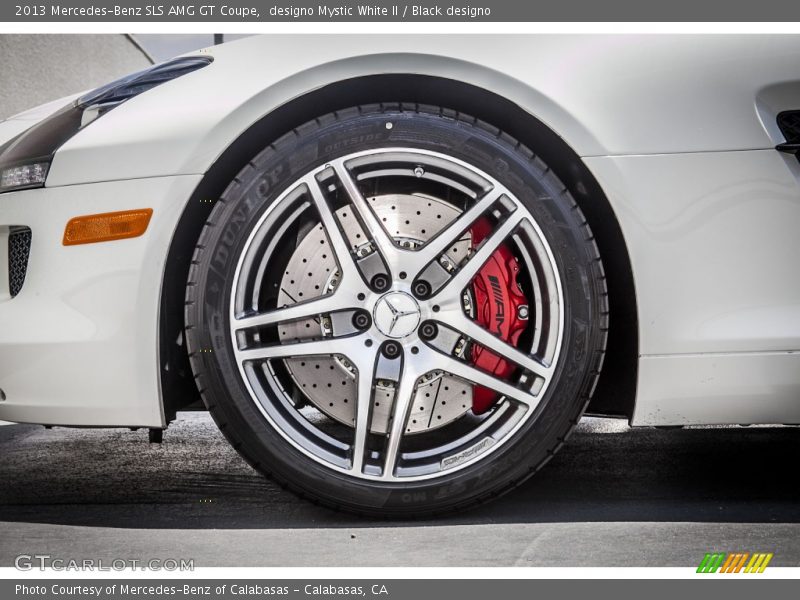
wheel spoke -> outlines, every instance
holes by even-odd
[[[421,271],[429,264],[458,242],[459,238],[472,226],[474,222],[484,214],[486,210],[498,200],[502,194],[501,190],[495,188],[484,194],[472,207],[461,214],[424,245],[420,250],[414,252],[417,269],[414,270],[415,274]]]
[[[348,241],[345,237],[339,226],[338,220],[333,213],[315,177],[311,175],[304,179],[320,218],[342,274],[342,279],[348,286],[361,279],[361,275]]]
[[[545,380],[550,378],[552,371],[552,367],[544,364],[539,360],[521,351],[470,319],[462,313],[449,319],[447,313],[441,314],[439,320],[453,329],[462,333],[481,346],[499,356],[512,361],[524,369]]]
[[[343,349],[353,347],[363,335],[358,335],[345,338],[330,338],[286,344],[279,344],[260,346],[237,351],[238,359],[243,362],[257,360],[264,360],[302,356],[323,355],[344,354]]]
[[[375,373],[378,355],[376,351],[360,352],[356,364],[358,372],[356,413],[354,427],[354,440],[351,451],[352,455],[351,470],[358,475],[362,474],[365,460],[366,443],[370,429]]]
[[[250,316],[244,317],[234,320],[233,326],[236,331],[251,328],[277,324],[282,322],[313,318],[317,317],[322,314],[350,308],[355,305],[354,300],[342,292],[338,291],[331,294]]]
[[[458,295],[469,284],[486,262],[508,236],[517,228],[524,218],[523,210],[517,209],[483,241],[475,253],[458,272],[437,291],[436,296],[442,295],[445,291],[453,295]]]
[[[519,388],[495,377],[491,374],[450,356],[439,354],[436,365],[443,370],[472,383],[482,386],[527,405],[532,408],[539,402],[539,397],[525,390]]]
[[[403,437],[408,419],[416,384],[420,374],[411,365],[406,354],[393,408],[391,426],[384,456],[382,479],[393,479],[398,457],[400,444]]]
[[[394,241],[388,234],[369,206],[367,201],[358,188],[343,160],[333,161],[332,166],[346,193],[365,226],[367,235],[371,236],[379,252],[390,269],[395,266],[397,261],[398,249]]]

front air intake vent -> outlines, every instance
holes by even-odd
[[[796,111],[785,111],[780,113],[777,118],[778,125],[787,142],[792,143],[800,143],[800,110]]]
[[[27,271],[32,235],[31,230],[26,227],[12,229],[8,237],[8,253],[9,261],[8,270],[9,291],[12,298],[16,296],[20,291],[24,283]]]
[[[776,146],[776,149],[782,152],[795,154],[800,161],[800,109],[793,111],[785,111],[778,114],[777,119],[777,124],[786,141]]]

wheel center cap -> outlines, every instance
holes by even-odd
[[[385,335],[394,339],[405,337],[414,332],[420,323],[421,318],[419,305],[411,295],[400,291],[394,291],[386,294],[379,299],[375,306],[373,314],[376,327]]]

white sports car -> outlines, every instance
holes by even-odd
[[[94,90],[17,115],[0,125],[0,420],[58,425],[146,427],[156,440],[181,408],[201,399],[232,444],[255,468],[306,498],[358,513],[394,516],[439,514],[484,502],[517,486],[553,457],[583,413],[624,417],[634,426],[800,423],[800,43],[797,36],[271,36],[230,43],[172,60]]]

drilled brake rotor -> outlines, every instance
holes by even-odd
[[[333,419],[350,426],[354,425],[356,404],[356,372],[344,356],[288,358],[284,362],[297,387],[314,406]],[[457,217],[460,211],[448,203],[428,196],[391,194],[368,198],[376,215],[399,244],[412,246],[422,245]],[[309,230],[301,240],[288,262],[281,284],[277,305],[291,304],[323,295],[335,287],[338,276],[337,267],[322,226],[318,224]],[[472,403],[472,386],[441,372],[434,372],[427,375],[415,392],[407,427],[407,433],[421,433],[450,423],[469,410]],[[380,434],[387,433],[395,390],[392,382],[378,380],[374,394],[371,431]],[[324,317],[283,324],[279,329],[280,340],[290,342],[325,335],[329,325]],[[360,224],[348,206],[335,211],[348,241],[359,255],[371,251]],[[468,232],[445,253],[444,260],[456,264],[468,254],[472,239]],[[343,354],[349,349],[343,346]]]

